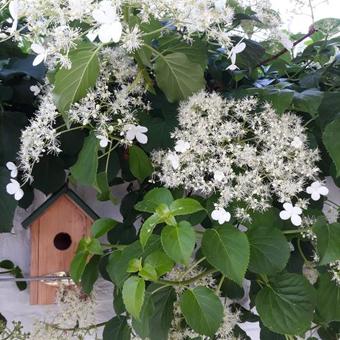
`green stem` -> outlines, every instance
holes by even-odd
[[[78,330],[89,330],[97,328],[104,326],[105,326],[108,321],[107,321],[105,322],[104,322],[88,326],[89,327],[82,327],[64,328],[58,326],[60,325],[54,324],[48,324],[48,323],[46,324],[54,329],[59,330],[65,332],[73,331]]]
[[[206,271],[201,273],[198,275],[189,279],[181,281],[160,280],[159,280],[155,283],[158,283],[168,285],[188,285],[198,280],[199,279],[214,273],[218,271],[214,269],[210,269]]]
[[[83,129],[86,127],[82,126],[76,126],[78,127],[74,127],[66,130],[61,131],[56,135],[57,137],[65,133],[77,130]]]
[[[196,267],[201,263],[206,260],[206,257],[204,257],[194,263],[193,265],[189,267],[181,277],[181,279],[184,277],[189,273],[190,273],[190,271]]]
[[[301,256],[306,263],[311,263],[309,260],[308,261],[304,254],[301,246],[301,241],[302,240],[298,239],[297,244],[299,252]]]
[[[219,282],[218,286],[217,286],[215,291],[216,293],[220,291],[221,288],[225,278],[225,274],[224,276],[223,274]]]
[[[304,230],[300,229],[297,229],[293,230],[289,230],[283,231],[283,234],[287,235],[290,234],[298,234],[302,232]]]
[[[152,35],[163,31],[168,29],[168,27],[166,26],[164,26],[151,32],[146,33],[142,34],[142,37],[144,37]]]

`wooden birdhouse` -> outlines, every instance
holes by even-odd
[[[53,275],[62,272],[69,272],[70,265],[77,248],[79,241],[85,236],[90,235],[90,228],[93,223],[98,217],[93,210],[86,205],[73,191],[65,187],[53,195],[41,206],[28,217],[23,223],[24,228],[31,227],[31,264],[30,275],[34,277],[38,276]],[[57,287],[49,282],[43,281],[38,281],[30,283],[30,304],[52,304],[55,302]]]

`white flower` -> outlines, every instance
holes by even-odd
[[[14,195],[15,200],[19,201],[20,200],[21,200],[24,195],[24,193],[20,186],[20,185],[16,180],[12,179],[11,178],[11,183],[10,183],[6,186],[6,190],[8,194],[13,195]]]
[[[299,215],[303,214],[302,213],[302,209],[294,206],[290,203],[287,202],[283,204],[284,211],[283,209],[280,213],[280,217],[282,220],[286,220],[291,219],[292,224],[296,226],[300,226],[302,221],[301,217]]]
[[[214,1],[215,7],[215,8],[222,11],[223,10],[226,8],[226,0],[216,0]]]
[[[102,148],[106,148],[107,147],[109,143],[109,139],[105,136],[101,135],[97,135],[96,138],[99,139],[100,142],[99,143]]]
[[[41,91],[39,87],[40,86],[35,85],[31,85],[33,86],[30,86],[30,91],[33,92],[34,96],[37,96]]]
[[[190,143],[186,142],[182,140],[178,140],[176,143],[175,148],[176,151],[180,153],[183,153],[190,149]]]
[[[128,124],[126,127],[126,137],[129,141],[133,141],[135,138],[139,143],[144,144],[145,144],[148,142],[148,138],[145,134],[148,130],[146,127],[138,125],[138,126],[132,124]]]
[[[47,51],[43,46],[39,44],[34,43],[31,45],[31,49],[34,53],[38,54],[37,55],[33,62],[33,66],[36,66],[43,62],[45,62],[47,58]]]
[[[19,9],[18,0],[14,0],[9,3],[9,12],[12,18],[12,25],[10,31],[11,35],[12,34],[16,31],[18,23],[18,13]]]
[[[18,174],[18,170],[16,165],[12,162],[7,162],[6,165],[7,169],[11,171],[11,176],[12,178],[16,178]]]
[[[212,212],[211,217],[213,220],[218,221],[218,222],[220,225],[230,221],[232,215],[223,208],[219,207],[218,208],[214,208],[216,209]]]
[[[178,155],[174,153],[172,153],[168,155],[166,159],[170,162],[174,170],[177,170],[179,168],[180,164]]]
[[[300,149],[303,145],[303,144],[302,140],[298,137],[296,136],[291,143],[291,146],[297,149]]]
[[[223,180],[225,176],[223,172],[221,171],[214,171],[214,179],[219,182]]]
[[[328,195],[329,191],[329,189],[320,182],[318,181],[314,181],[308,188],[307,186],[306,192],[311,195],[312,200],[317,201],[320,199],[321,195],[326,196]]]
[[[117,17],[116,8],[112,6],[111,1],[102,1],[98,9],[94,10],[92,15],[96,22],[100,25],[98,29],[94,31],[90,31],[87,37],[92,41],[98,36],[100,41],[103,43],[115,42],[116,44],[120,40],[122,33],[122,25]]]
[[[246,48],[246,44],[243,42],[239,42],[237,45],[232,48],[229,54],[229,58],[231,59],[231,66],[230,64],[227,68],[227,70],[233,70],[231,71],[238,69],[238,68],[236,65],[236,60],[237,54],[241,53]]]

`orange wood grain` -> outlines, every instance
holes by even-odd
[[[90,228],[93,222],[91,218],[67,196],[63,195],[38,218],[31,226],[31,276],[38,276],[50,274],[62,271],[69,272],[70,265],[80,239],[90,234]],[[51,304],[55,302],[57,288],[42,282],[32,282],[30,285],[30,304]],[[53,242],[55,235],[62,232],[67,233],[72,237],[72,244],[68,249],[64,250],[56,249]]]

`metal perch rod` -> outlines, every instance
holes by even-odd
[[[23,282],[42,281],[70,281],[72,277],[68,276],[34,276],[32,277],[21,278],[9,277],[0,277],[0,283],[3,282]]]

